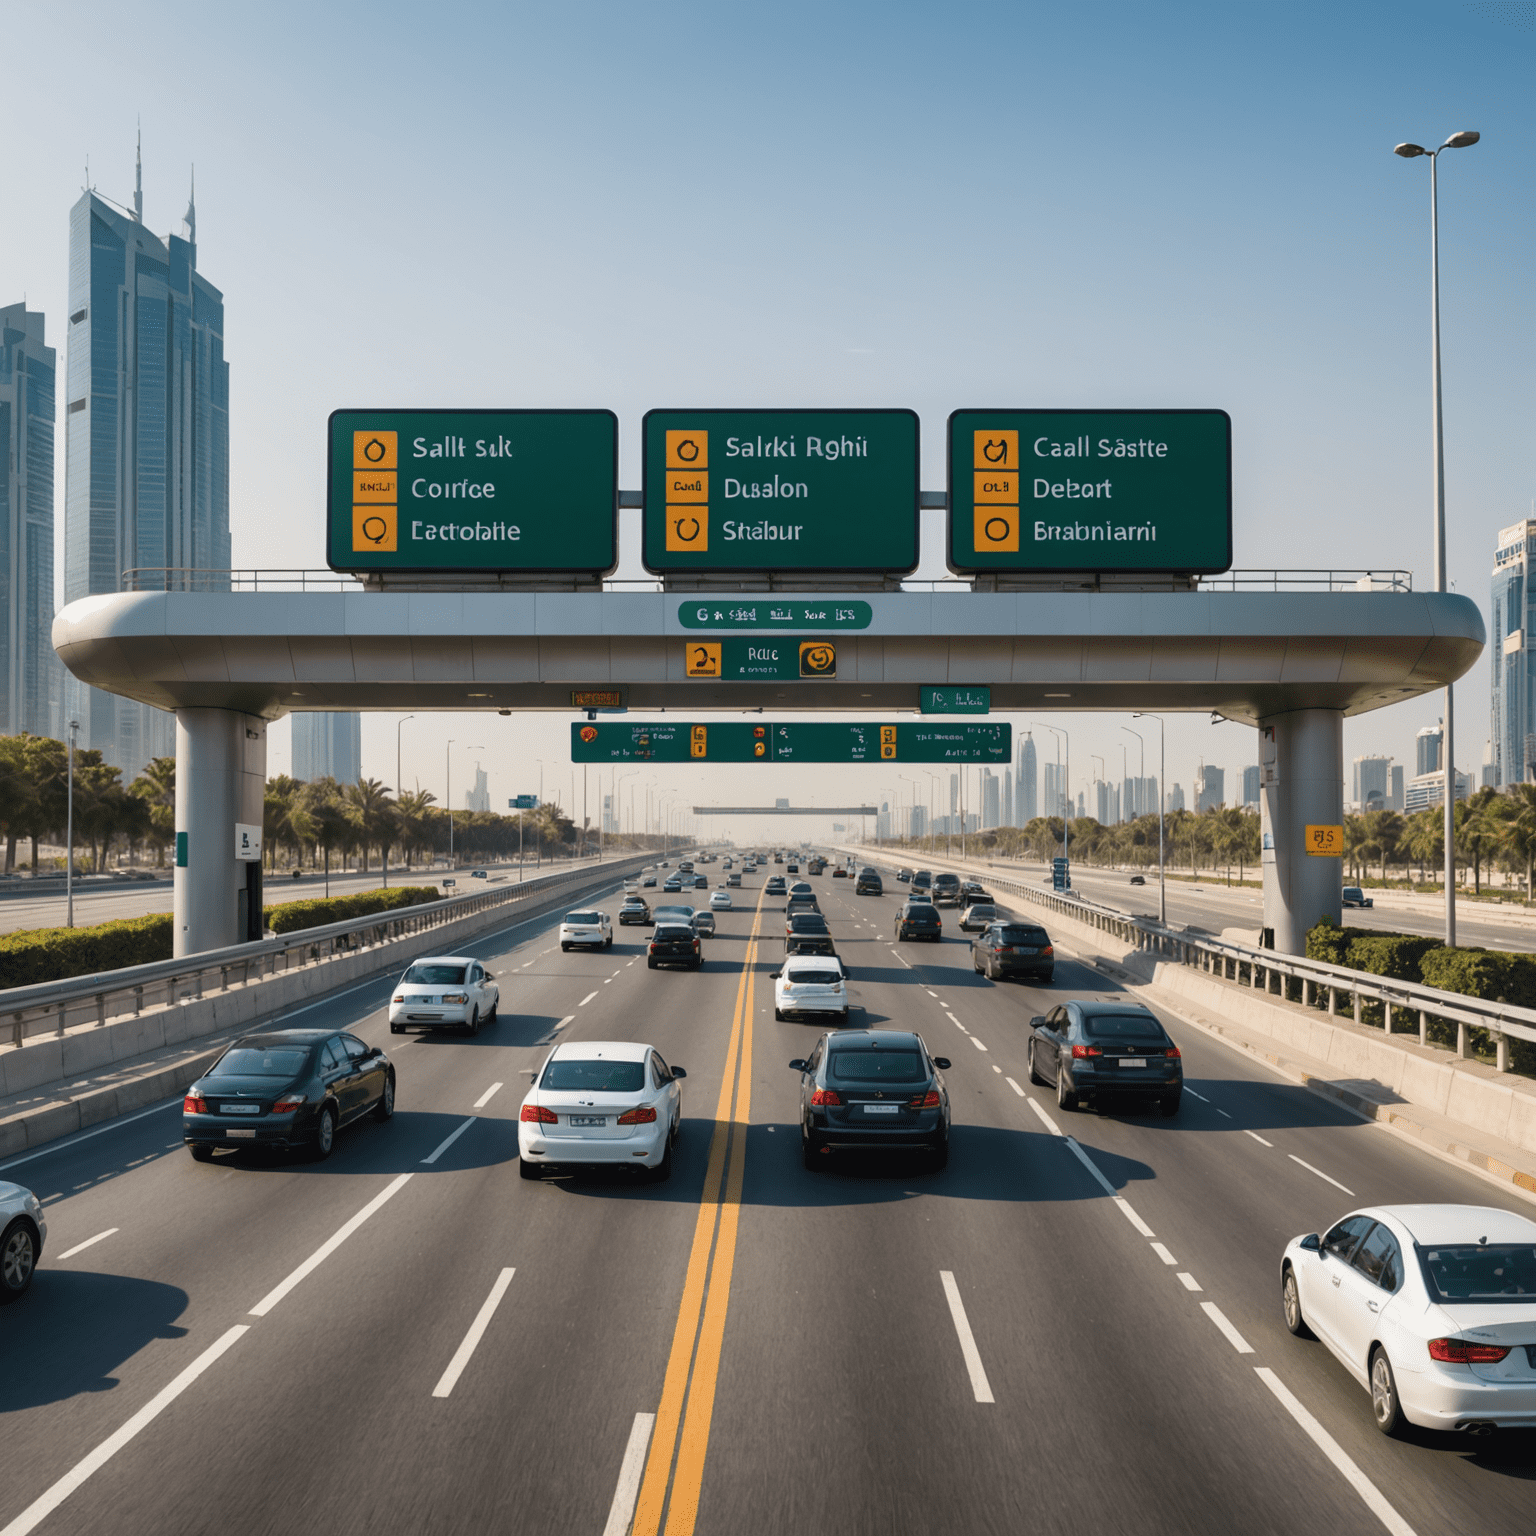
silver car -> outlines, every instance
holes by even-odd
[[[30,1190],[12,1183],[0,1182],[0,1304],[15,1300],[25,1292],[30,1284],[46,1240],[47,1230],[41,1203]]]

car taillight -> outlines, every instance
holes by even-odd
[[[1503,1360],[1510,1352],[1509,1347],[1474,1343],[1459,1339],[1441,1338],[1429,1341],[1428,1348],[1430,1357],[1435,1360],[1448,1363],[1496,1363]]]
[[[558,1123],[558,1117],[554,1111],[544,1106],[529,1104],[524,1104],[521,1109],[520,1120],[524,1122],[553,1124]]]
[[[444,1004],[459,1004],[466,1003],[469,1001],[467,994],[446,994],[442,1000]]]
[[[700,947],[700,940],[696,937],[693,941],[693,947],[697,953]]]
[[[915,1109],[932,1108],[940,1106],[940,1097],[937,1089],[930,1089],[924,1094],[915,1096],[908,1101],[908,1107]]]
[[[1169,1059],[1181,1059],[1181,1051],[1175,1044],[1166,1049],[1165,1056]]]
[[[199,1095],[189,1094],[184,1097],[184,1113],[204,1114],[209,1112],[206,1100]]]
[[[813,1106],[841,1106],[842,1100],[835,1090],[819,1088],[812,1093],[811,1102]]]
[[[405,995],[397,995],[392,998],[392,1003],[402,1003],[406,1001]]]
[[[275,1102],[272,1109],[273,1114],[280,1115],[293,1114],[306,1101],[303,1093],[293,1093],[284,1096]]]
[[[1081,1059],[1102,1056],[1102,1048],[1077,1044],[1073,1044],[1071,1054],[1074,1059]]]
[[[617,1120],[617,1125],[635,1125],[655,1122],[657,1118],[656,1110],[652,1107],[642,1106],[620,1115]]]
[[[1043,956],[1053,956],[1054,952],[1054,946],[1048,944],[1040,951]]]

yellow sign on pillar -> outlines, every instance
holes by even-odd
[[[1344,851],[1344,829],[1342,825],[1332,824],[1308,824],[1305,828],[1305,852],[1310,856],[1342,858]]]
[[[690,733],[690,753],[693,758],[705,758],[707,754],[707,727],[703,725],[692,725]]]
[[[722,674],[722,648],[720,642],[687,642],[685,646],[686,675],[691,678],[720,678]]]
[[[880,726],[880,755],[882,760],[894,760],[897,752],[897,726]]]

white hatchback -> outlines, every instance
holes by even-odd
[[[0,1303],[12,1301],[24,1293],[30,1284],[48,1234],[41,1203],[31,1191],[16,1184],[0,1181]]]
[[[481,1025],[494,1021],[499,1007],[499,987],[493,974],[470,956],[425,957],[412,963],[394,988],[389,1008],[390,1032],[403,1034],[410,1025],[426,1026],[457,1025],[475,1033]]]
[[[1319,1337],[1369,1393],[1377,1428],[1393,1435],[1407,1422],[1426,1428],[1487,1433],[1498,1427],[1536,1427],[1536,1223],[1524,1216],[1489,1207],[1427,1204],[1368,1208],[1348,1215],[1325,1234],[1299,1237],[1286,1246],[1281,1269],[1282,1302],[1287,1329],[1299,1337]]]
[[[846,975],[839,960],[831,955],[796,954],[787,956],[780,970],[773,973],[775,981],[775,1019],[783,1020],[790,1015],[832,1015],[841,1022],[846,1022],[849,1010]]]
[[[611,919],[608,913],[593,908],[568,913],[560,926],[559,941],[562,952],[567,952],[573,947],[608,948],[613,942],[613,931]]]
[[[732,899],[728,890],[717,890],[710,896],[710,905],[713,910],[730,910],[733,906]]]
[[[669,1067],[652,1045],[630,1042],[567,1042],[551,1051],[522,1104],[518,1130],[520,1176],[537,1180],[546,1168],[569,1164],[644,1167],[657,1182],[670,1177],[673,1145],[680,1121],[682,1067]]]

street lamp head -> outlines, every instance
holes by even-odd
[[[1425,148],[1412,143],[1400,143],[1394,147],[1393,153],[1404,158],[1413,158],[1423,156],[1429,153]]]
[[[1441,147],[1459,148],[1472,146],[1480,141],[1480,133],[1476,131],[1464,130],[1450,136]]]

